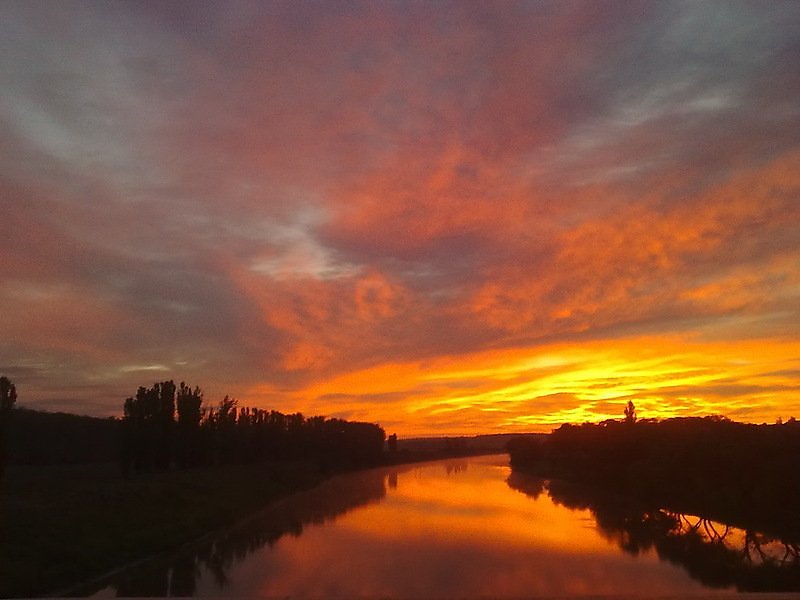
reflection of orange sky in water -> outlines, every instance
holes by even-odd
[[[640,417],[698,416],[720,414],[742,421],[765,422],[800,414],[795,378],[800,370],[800,341],[726,341],[706,343],[674,337],[644,337],[585,343],[578,346],[559,344],[540,348],[482,352],[466,356],[437,358],[429,361],[387,364],[322,380],[296,392],[286,401],[308,414],[328,414],[378,422],[401,436],[438,433],[469,434],[532,430],[547,431],[565,422],[582,422],[621,417],[624,404],[633,399]],[[245,402],[259,404],[281,392],[267,388],[253,388],[244,395]]]
[[[398,474],[396,487],[387,484],[387,497],[347,513],[319,527],[307,527],[298,538],[281,538],[263,559],[255,556],[231,575],[242,587],[226,589],[226,593],[275,597],[286,595],[306,597],[358,596],[367,597],[515,597],[602,594],[669,595],[701,592],[704,588],[675,566],[659,560],[652,551],[633,557],[623,554],[615,542],[601,536],[589,511],[574,511],[554,504],[546,493],[534,499],[510,488],[505,482],[510,471],[497,456],[448,462],[454,466],[466,466],[466,470],[448,473],[441,462],[419,465]],[[247,588],[247,578],[260,587]],[[264,576],[265,564],[274,576]]]
[[[612,552],[608,542],[594,532],[594,520],[589,511],[575,511],[553,504],[544,494],[541,502],[532,502],[530,498],[520,493],[509,493],[509,487],[505,483],[509,469],[505,467],[495,467],[499,476],[489,478],[482,475],[471,465],[456,477],[450,476],[438,465],[429,469],[424,478],[415,477],[413,473],[400,475],[398,487],[384,505],[371,505],[358,512],[358,519],[350,519],[345,523],[349,528],[384,538],[388,544],[411,538],[459,543],[478,543],[483,546],[520,547],[543,547],[556,552],[563,552],[568,548],[570,554],[606,554]],[[421,508],[416,512],[408,511],[409,505],[417,505]],[[386,521],[393,523],[393,528],[386,528]],[[425,510],[434,506],[436,510]]]

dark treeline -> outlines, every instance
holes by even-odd
[[[571,509],[591,510],[599,531],[607,538],[613,541],[626,553],[635,556],[654,550],[661,559],[684,567],[691,577],[709,587],[716,588],[734,587],[741,592],[800,592],[800,539],[776,533],[769,535],[750,529],[735,528],[709,519],[691,515],[629,499],[625,500],[596,488],[555,480],[549,481],[531,477],[516,471],[508,479],[509,486],[535,498],[545,491],[555,503]]]
[[[33,410],[16,406],[16,387],[5,377],[0,377],[0,476],[4,464],[23,465],[87,464],[120,461],[124,475],[183,467],[253,463],[269,459],[312,459],[326,471],[380,464],[383,455],[384,431],[378,425],[279,412],[239,406],[236,400],[226,397],[217,406],[205,406],[202,391],[182,383],[177,386],[171,381],[157,383],[150,387],[140,387],[135,395],[124,402],[122,419],[90,417],[59,412],[54,413]]]
[[[527,433],[523,434],[515,433],[505,434],[485,434],[470,436],[453,436],[395,439],[393,451],[391,435],[389,439],[389,451],[388,462],[395,464],[410,462],[469,456],[505,453],[509,441],[522,437],[536,438],[543,437],[547,434]]]
[[[796,466],[800,453],[800,425],[793,419],[784,424],[758,425],[739,423],[720,417],[637,421],[629,417],[624,422],[608,421],[598,424],[564,425],[542,440],[515,440],[508,445],[513,469],[548,478],[579,482],[626,497],[644,500],[655,506],[666,506],[683,513],[700,514],[732,524],[744,524],[762,531],[800,533],[800,513],[796,510],[800,499],[800,470]]]
[[[204,406],[202,391],[182,383],[177,387],[173,381],[164,381],[147,388],[140,387],[135,396],[125,400],[122,427],[121,460],[125,475],[170,468],[209,465],[253,463],[266,460],[283,459],[308,459],[316,461],[325,471],[376,465],[382,461],[385,432],[379,425],[317,416],[308,418],[299,413],[291,414],[239,406],[237,401],[226,396],[217,406]]]

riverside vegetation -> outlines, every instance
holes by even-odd
[[[672,507],[686,513],[707,515],[729,523],[746,521],[762,530],[789,530],[793,534],[800,534],[800,514],[796,509],[800,496],[800,470],[796,466],[800,453],[800,423],[793,419],[781,424],[759,425],[734,422],[723,417],[675,418],[662,421],[644,420],[607,421],[599,424],[564,425],[542,440],[517,440],[508,444],[512,468],[547,478],[578,482],[621,495]]]
[[[202,390],[167,380],[141,389],[124,403],[122,419],[103,419],[11,409],[16,401],[16,388],[3,376],[0,412],[0,446],[10,449],[11,461],[0,484],[0,597],[32,596],[58,592],[123,565],[173,548],[240,519],[269,502],[297,490],[311,487],[335,472],[378,465],[383,461],[385,433],[379,425],[242,407],[228,396],[216,406],[204,406]]]
[[[684,564],[710,585],[734,585],[741,591],[800,591],[800,469],[796,468],[800,449],[800,424],[794,418],[771,425],[744,424],[720,417],[637,420],[634,407],[630,402],[624,420],[562,426],[540,440],[522,439],[508,443],[513,475],[509,485],[522,485],[524,475],[540,478],[538,484],[524,483],[526,493],[535,496],[545,488],[555,500],[571,507],[589,508],[611,537],[620,539],[624,549],[634,554],[652,547],[669,560]],[[738,548],[730,547],[731,527],[741,532]]]

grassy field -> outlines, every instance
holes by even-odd
[[[0,597],[34,596],[58,592],[130,562],[171,549],[239,519],[268,502],[297,490],[316,485],[322,478],[311,465],[300,463],[278,463],[269,465],[208,468],[161,473],[124,480],[115,465],[32,467],[10,467],[0,483]]]

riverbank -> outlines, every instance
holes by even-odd
[[[118,466],[113,464],[9,467],[0,486],[0,597],[28,597],[57,592],[141,558],[175,548],[208,532],[227,525],[272,501],[318,484],[325,478],[316,466],[310,462],[286,461],[247,466],[231,466],[182,470],[147,475],[128,480],[121,478]]]
[[[796,467],[796,458],[800,450],[800,424],[793,420],[785,424],[761,425],[738,423],[719,417],[702,418],[676,418],[663,421],[613,422],[563,426],[543,440],[521,440],[508,445],[513,470],[545,478],[577,483],[635,500],[646,506],[667,507],[682,513],[699,515],[741,527],[796,538],[800,535],[800,518],[795,508],[800,500],[800,475]]]

